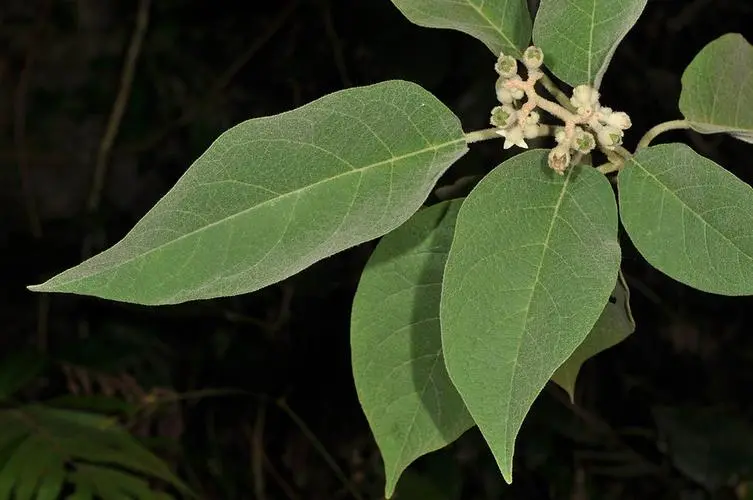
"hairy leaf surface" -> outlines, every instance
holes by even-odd
[[[413,23],[425,27],[454,29],[470,35],[480,40],[497,56],[502,52],[518,57],[527,46],[531,37],[531,19],[526,0],[487,1],[483,0],[392,0],[393,4]]]
[[[360,280],[353,307],[351,333],[352,364],[358,395],[383,457],[386,471],[386,496],[390,497],[401,474],[407,466],[420,456],[443,447],[456,439],[474,424],[447,374],[442,353],[439,316],[442,276],[453,235],[456,217],[462,201],[455,200],[441,203],[420,211],[399,228],[382,239],[369,261]]]
[[[733,33],[723,35],[703,48],[686,69],[682,77],[682,90],[679,103],[681,112],[694,130],[701,133],[715,133],[724,132],[746,142],[753,143],[753,47],[742,35]]]
[[[618,45],[638,19],[646,5],[647,0],[542,0],[533,27],[533,43],[543,50],[545,57],[545,64],[557,77],[574,87],[581,84],[587,84],[598,88]]]
[[[753,189],[716,163],[698,154],[687,145],[672,143],[642,149],[628,162],[618,176],[621,220],[635,246],[650,264],[677,281],[707,292],[728,295],[753,295]]]
[[[70,292],[141,304],[165,304],[246,293],[280,281],[333,254],[385,234],[403,223],[422,205],[440,175],[468,149],[458,118],[445,106],[417,84],[401,81],[390,81],[370,86],[350,89],[331,94],[295,110],[274,116],[245,121],[222,134],[158,203],[121,241],[106,251],[32,289],[36,291]]]
[[[571,167],[563,177],[547,167],[547,150],[532,150],[506,161],[484,178],[466,199],[459,213],[454,237],[445,271],[441,304],[442,343],[449,375],[490,447],[506,480],[512,481],[512,461],[515,439],[525,416],[534,400],[556,370],[583,341],[601,314],[615,285],[619,269],[620,251],[617,239],[617,211],[613,193],[607,178],[589,166]]]

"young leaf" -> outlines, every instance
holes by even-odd
[[[398,229],[381,240],[365,268],[355,297],[352,314],[351,341],[353,371],[358,395],[383,457],[386,475],[385,496],[390,497],[401,474],[415,459],[452,442],[474,424],[462,401],[447,375],[442,354],[439,315],[442,275],[452,239],[456,217],[462,201],[456,200],[441,203],[420,211]]]
[[[601,352],[621,342],[634,332],[635,325],[629,305],[629,291],[623,278],[619,279],[610,299],[593,328],[586,338],[566,361],[554,373],[552,380],[566,391],[572,400],[574,400],[575,387],[578,374],[584,362]]]
[[[420,207],[440,175],[468,149],[458,118],[431,94],[414,83],[391,81],[337,92],[292,111],[239,124],[221,135],[172,188],[119,243],[102,253],[30,290],[92,295],[113,300],[156,305],[247,293],[280,281],[333,254],[385,234],[401,224]]]
[[[598,88],[618,45],[635,23],[646,6],[647,0],[542,0],[533,27],[533,41],[545,53],[545,64],[556,76],[573,87],[583,83]]]
[[[531,37],[531,19],[526,0],[487,1],[481,0],[392,0],[393,4],[412,22],[422,27],[455,29],[481,40],[497,57],[501,52],[518,57],[527,46]]]
[[[602,312],[616,281],[620,260],[620,250],[617,239],[617,210],[613,192],[607,179],[593,168],[581,165],[569,169],[564,176],[557,175],[547,166],[547,150],[531,150],[504,162],[483,179],[466,199],[459,213],[455,234],[445,270],[440,311],[443,348],[449,375],[490,447],[506,480],[512,481],[512,461],[515,439],[525,416],[534,400],[556,370],[584,340]]]
[[[703,291],[726,295],[753,295],[753,189],[714,162],[696,153],[687,145],[674,143],[655,146],[639,150],[620,172],[618,178],[621,220],[633,243],[649,264],[676,280]]]
[[[726,34],[705,46],[685,70],[682,77],[682,90],[679,103],[680,110],[694,131],[702,133],[727,133],[742,141],[753,143],[753,73],[753,48],[741,34]]]

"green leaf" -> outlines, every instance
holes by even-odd
[[[483,0],[392,0],[393,4],[412,22],[422,27],[453,29],[466,33],[480,40],[497,56],[502,52],[519,57],[527,46],[531,37],[531,19],[526,0],[487,1]]]
[[[753,48],[741,34],[726,34],[705,46],[685,70],[682,77],[682,90],[679,103],[680,110],[693,130],[702,133],[727,133],[742,141],[753,143]]]
[[[608,179],[593,168],[581,165],[569,169],[562,177],[547,167],[547,150],[531,150],[504,162],[483,179],[466,199],[459,213],[455,234],[445,270],[441,303],[442,342],[449,375],[486,440],[506,480],[512,481],[512,461],[515,439],[525,416],[536,397],[557,369],[583,341],[598,319],[614,287],[619,268],[620,250],[617,239],[617,213],[614,195]]]
[[[443,447],[452,442],[473,425],[462,400],[447,375],[442,354],[439,315],[442,275],[452,239],[456,217],[462,201],[455,200],[441,203],[420,211],[398,229],[381,240],[365,268],[356,293],[352,312],[351,343],[354,378],[360,400],[384,459],[386,475],[385,495],[390,498],[402,471],[418,457]]]
[[[458,118],[443,104],[418,85],[400,80],[336,92],[292,111],[275,116],[249,120],[228,130],[197,160],[164,198],[114,247],[30,290],[84,294],[113,300],[156,305],[251,292],[291,276],[318,261],[395,229],[420,207],[443,172],[468,149]]]
[[[573,87],[584,83],[598,88],[618,45],[638,19],[646,5],[647,0],[542,0],[533,27],[533,41],[544,53],[546,66],[559,78]]]
[[[618,177],[621,220],[634,245],[650,264],[672,278],[702,291],[726,295],[753,295],[753,189],[714,162],[696,153],[687,145],[675,143],[655,146],[640,150],[624,167]]]
[[[584,362],[601,352],[621,342],[634,332],[635,326],[629,304],[629,291],[624,280],[620,277],[610,299],[593,328],[586,338],[566,361],[554,373],[552,380],[566,391],[573,402],[574,400],[575,387],[578,374]]]

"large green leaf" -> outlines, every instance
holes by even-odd
[[[741,34],[726,34],[705,46],[685,70],[682,77],[682,90],[679,103],[680,110],[693,129],[702,133],[714,133],[725,132],[741,140],[753,143],[753,48]]]
[[[613,192],[607,179],[593,168],[582,165],[569,169],[565,176],[557,175],[547,167],[547,150],[532,150],[504,162],[483,179],[469,195],[460,210],[443,282],[441,306],[442,342],[449,375],[490,447],[506,480],[512,481],[512,461],[515,439],[525,416],[534,400],[556,370],[583,341],[598,319],[615,285],[620,261],[620,250],[617,239],[617,211]]]
[[[610,299],[593,328],[586,338],[573,353],[554,373],[552,380],[566,391],[573,401],[578,374],[584,362],[601,352],[625,340],[635,329],[635,325],[629,305],[629,291],[624,280],[620,277]]]
[[[442,354],[439,311],[443,270],[452,239],[456,217],[462,201],[457,200],[441,203],[420,211],[399,228],[382,239],[366,266],[355,297],[352,316],[351,339],[353,372],[358,395],[384,459],[386,476],[386,497],[391,496],[401,473],[418,457],[447,445],[473,425],[462,400],[447,375]]]
[[[526,0],[487,1],[483,0],[392,0],[393,4],[413,23],[425,27],[454,29],[470,35],[480,40],[497,56],[502,52],[518,57],[527,46],[531,37],[531,19]]]
[[[618,176],[621,220],[637,249],[650,264],[674,279],[700,290],[725,295],[753,295],[753,189],[714,162],[696,153],[687,145],[674,143],[655,146],[641,150],[627,163]]]
[[[638,19],[646,5],[647,0],[542,0],[533,27],[533,41],[545,53],[545,64],[557,77],[572,86],[587,84],[598,88],[618,45]]]
[[[117,245],[31,290],[76,293],[141,304],[163,304],[246,293],[280,281],[337,252],[385,234],[403,223],[420,207],[441,174],[468,149],[458,119],[447,107],[418,85],[398,80],[336,92],[295,110],[274,116],[245,121],[222,134],[147,215]]]

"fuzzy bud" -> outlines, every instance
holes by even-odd
[[[584,116],[589,115],[600,108],[598,103],[600,95],[596,89],[586,85],[580,85],[574,88],[572,96],[570,100],[572,104],[577,110],[578,114]]]
[[[571,160],[571,157],[568,148],[560,146],[558,146],[551,150],[548,156],[548,164],[554,171],[561,175],[563,175]]]
[[[631,127],[632,123],[630,118],[628,114],[624,112],[613,112],[607,116],[605,121],[607,125],[617,128],[621,130],[625,130]]]
[[[541,49],[535,46],[530,46],[523,52],[522,60],[524,64],[529,70],[534,69],[538,69],[542,65],[543,61],[543,53]]]
[[[499,102],[503,104],[510,104],[514,102],[513,91],[504,84],[509,80],[503,77],[499,77],[497,81],[495,86],[496,90],[496,95]]]
[[[495,69],[498,74],[504,78],[511,78],[517,74],[517,62],[514,57],[502,54],[499,58],[495,65]]]

